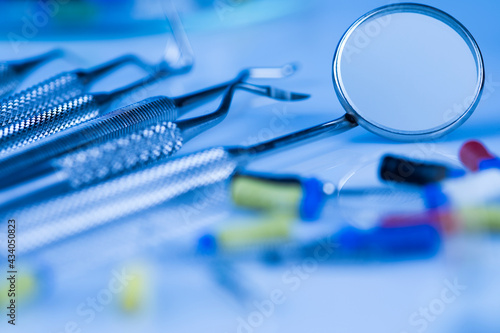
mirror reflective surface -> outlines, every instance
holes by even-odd
[[[473,110],[480,95],[484,78],[481,55],[474,41],[467,31],[457,21],[443,13],[428,7],[410,4],[408,8],[383,10],[369,14],[359,20],[347,31],[339,45],[334,63],[334,76],[337,93],[347,112],[353,114],[360,124],[372,131],[385,136],[398,135],[423,135],[436,133],[465,121]]]

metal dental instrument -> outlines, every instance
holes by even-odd
[[[26,59],[13,61],[3,62],[0,63],[0,99],[6,97],[12,93],[26,76],[37,67],[47,62],[62,56],[65,52],[56,49],[37,56]]]
[[[479,48],[470,33],[457,21],[446,13],[428,6],[413,4],[395,4],[382,7],[363,16],[350,27],[341,39],[334,58],[333,74],[336,89],[347,114],[335,120],[249,147],[216,147],[179,157],[162,164],[152,166],[88,188],[70,195],[62,196],[33,207],[32,218],[52,214],[49,222],[32,228],[23,236],[28,248],[33,249],[98,226],[111,222],[156,206],[193,190],[212,184],[224,182],[240,167],[267,153],[326,134],[337,134],[357,126],[358,123],[373,132],[393,139],[408,140],[432,139],[448,133],[462,124],[473,111],[478,103],[484,82],[484,68]],[[375,26],[384,38],[372,37],[369,48],[359,49],[356,40],[360,33],[365,34],[367,28]],[[463,104],[464,100],[470,102],[459,110],[453,110],[453,100]]]
[[[288,64],[280,67],[262,68],[251,68],[243,71],[234,79],[227,82],[207,89],[183,96],[172,98],[161,96],[152,97],[109,113],[51,136],[10,153],[0,160],[0,187],[4,187],[32,174],[34,166],[62,154],[83,146],[92,142],[103,142],[112,138],[125,135],[139,128],[144,128],[164,122],[173,121],[187,112],[194,106],[207,99],[222,92],[233,84],[242,82],[247,79],[272,78],[282,78],[293,74],[296,69],[293,65]],[[95,103],[93,99],[76,101],[78,105],[84,105],[87,109]],[[73,107],[73,104],[62,104],[66,107]]]
[[[168,40],[162,58],[157,65],[147,64],[136,56],[132,55],[126,55],[112,60],[104,64],[88,70],[77,70],[63,73],[24,90],[0,102],[0,127],[4,129],[4,135],[12,135],[18,130],[26,131],[26,122],[31,124],[45,120],[50,108],[60,107],[58,114],[62,111],[68,112],[67,106],[60,106],[65,103],[75,104],[75,108],[88,97],[82,96],[91,84],[118,67],[128,63],[133,63],[155,75],[159,73],[164,77],[171,75],[178,75],[186,73],[193,67],[193,56],[190,44],[175,9],[172,8],[166,12],[167,20],[171,28],[173,37]],[[18,122],[31,117],[33,117],[22,124]],[[79,97],[80,101],[70,101]],[[45,112],[42,116],[38,116],[39,112]],[[38,137],[38,132],[31,135]],[[76,125],[80,120],[75,120]]]
[[[38,141],[45,138],[95,118],[103,114],[113,102],[121,98],[131,92],[154,82],[165,76],[164,72],[160,71],[144,79],[135,82],[122,88],[113,91],[109,93],[89,93],[78,95],[58,105],[53,105],[45,108],[30,116],[26,116],[0,129],[0,154],[5,154]]]
[[[142,63],[137,57],[131,55],[127,55],[112,60],[106,63],[87,70],[76,70],[62,73],[13,95],[0,101],[0,128],[5,128],[25,118],[31,117],[48,108],[59,105],[79,95],[83,94],[90,85],[111,71],[127,63]]]
[[[33,167],[31,171],[35,177],[0,191],[0,207],[22,201],[24,199],[43,193],[44,200],[48,196],[79,189],[89,185],[166,158],[174,154],[182,147],[183,143],[223,121],[227,115],[236,89],[243,90],[259,95],[283,101],[297,101],[310,97],[307,95],[284,91],[270,86],[259,86],[243,82],[237,82],[229,87],[220,105],[216,111],[202,116],[176,122],[166,121],[151,125],[141,126],[123,135],[119,135],[107,141],[89,145],[82,148]]]

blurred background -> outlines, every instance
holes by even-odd
[[[227,184],[218,184],[154,209],[86,233],[17,259],[20,274],[17,324],[13,328],[2,314],[1,332],[221,332],[455,332],[500,332],[500,262],[498,237],[492,232],[468,233],[458,232],[435,239],[429,236],[430,247],[405,257],[372,249],[344,253],[343,240],[322,237],[334,233],[335,225],[343,223],[365,229],[387,211],[411,212],[422,210],[418,199],[390,195],[383,200],[339,196],[318,225],[302,223],[292,213],[267,214],[235,207],[226,193]],[[194,53],[195,65],[188,74],[159,82],[112,105],[116,108],[155,95],[178,96],[231,79],[242,69],[252,66],[276,66],[296,61],[301,69],[295,76],[271,83],[284,89],[311,94],[311,99],[298,103],[280,103],[239,93],[225,122],[185,144],[183,154],[214,145],[248,145],[333,119],[345,113],[334,93],[331,76],[332,59],[339,39],[352,22],[367,11],[393,2],[373,0],[336,0],[174,0]],[[160,0],[1,0],[0,41],[2,60],[22,59],[60,46],[69,54],[40,68],[20,85],[21,90],[62,71],[90,67],[126,53],[133,53],[152,63],[160,59],[171,34]],[[382,185],[376,172],[382,155],[390,153],[459,167],[458,150],[467,139],[479,139],[500,155],[500,116],[497,111],[500,100],[499,2],[491,0],[465,1],[422,1],[454,16],[470,30],[483,52],[486,70],[486,85],[481,103],[466,124],[441,140],[430,143],[412,144],[395,143],[358,128],[339,136],[327,138],[252,163],[248,170],[315,177],[341,188]],[[107,91],[145,75],[131,65],[94,84],[92,91]],[[227,235],[234,243],[223,256],[199,250],[208,234]],[[8,284],[1,284],[0,304],[4,315]],[[192,115],[205,113],[216,108],[216,102],[197,109]]]

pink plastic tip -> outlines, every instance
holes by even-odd
[[[479,166],[482,161],[496,158],[487,149],[481,142],[474,140],[470,140],[463,145],[460,150],[459,155],[460,160],[465,167],[471,171],[475,172],[479,170]]]
[[[446,211],[431,210],[415,214],[397,214],[385,216],[381,221],[380,226],[386,228],[396,228],[413,226],[420,225],[429,225],[433,226],[437,229],[449,233],[454,231],[457,226],[457,222],[452,214]]]
[[[440,221],[439,216],[430,212],[424,212],[417,214],[393,214],[385,216],[381,221],[381,226],[388,228],[403,227],[419,225],[425,224],[434,225],[439,225]]]

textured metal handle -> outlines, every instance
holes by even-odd
[[[15,175],[21,169],[30,169],[35,165],[70,151],[91,143],[104,142],[111,139],[121,137],[138,128],[145,128],[145,126],[156,124],[163,121],[172,121],[178,118],[178,111],[171,98],[161,96],[153,97],[147,99],[116,110],[52,136],[43,141],[35,143],[9,155],[0,160],[0,174],[5,175]]]
[[[163,122],[159,124],[150,125],[109,141],[90,145],[57,159],[53,163],[59,170],[65,173],[71,185],[75,189],[115,176],[175,154],[182,146],[183,141],[180,131],[174,122]]]
[[[0,63],[0,98],[4,98],[13,92],[20,82],[18,76],[7,63]]]
[[[46,137],[62,131],[80,124],[96,117],[100,114],[100,107],[95,101],[93,95],[82,95],[74,99],[66,102],[60,105],[45,109],[32,116],[22,119],[5,127],[0,129],[0,153],[6,153],[35,142]]]
[[[84,91],[84,86],[80,78],[76,73],[68,72],[56,76],[24,90],[9,97],[1,101],[0,120],[0,126],[4,127],[15,123],[22,119],[33,116],[46,109],[63,103],[83,93]]]
[[[172,159],[165,163],[157,165],[66,195],[23,209],[8,214],[24,221],[23,228],[18,231],[18,237],[24,241],[18,247],[19,252],[28,252],[85,231],[141,212],[179,197],[183,194],[202,187],[225,181],[232,175],[238,166],[238,159],[223,148],[213,148]]]

